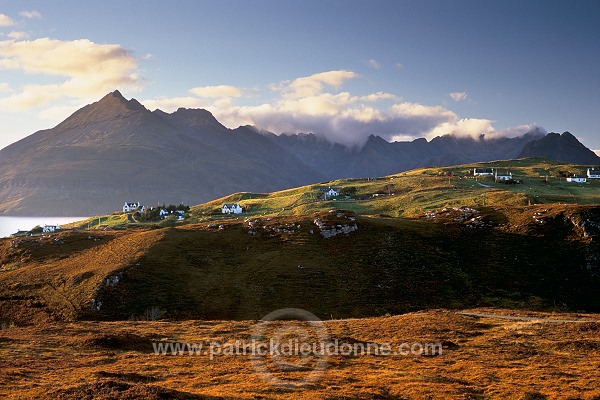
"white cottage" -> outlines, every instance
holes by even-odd
[[[42,232],[45,233],[54,233],[60,229],[58,225],[44,225],[43,229],[42,227]]]
[[[326,199],[340,195],[338,190],[331,187],[326,187],[328,188],[320,188],[320,192],[324,194],[325,199]]]
[[[587,168],[587,178],[590,179],[600,179],[600,169]]]
[[[123,207],[123,212],[129,212],[138,211],[143,212],[145,209],[144,205],[143,207],[139,202],[136,202],[132,203],[126,202]]]
[[[574,176],[568,177],[566,179],[567,182],[580,183],[584,183],[588,180],[585,177],[577,175],[572,175]]]
[[[501,182],[510,181],[513,179],[512,174],[510,172],[502,174],[503,173],[498,173],[498,171],[496,171],[495,176],[495,181],[497,182]]]
[[[474,168],[473,173],[474,176],[490,176],[494,175],[494,170],[490,168],[491,169],[483,168]]]
[[[222,205],[222,213],[225,214],[239,214],[243,212],[243,210],[241,206],[237,203],[233,204],[227,204],[227,203]]]

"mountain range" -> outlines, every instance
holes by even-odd
[[[399,172],[413,168],[525,157],[545,157],[573,163],[600,164],[600,158],[569,133],[547,135],[536,129],[519,137],[468,138],[446,135],[431,140],[419,139],[409,142],[389,142],[372,134],[363,147],[348,147],[330,142],[315,134],[278,135],[260,131],[248,125],[228,130],[207,110],[181,108],[170,114],[157,109],[151,112],[135,99],[127,100],[116,90],[95,103],[83,107],[52,129],[41,130],[0,150],[0,214],[21,215],[93,215],[119,210],[124,202],[139,201],[147,205],[170,203],[196,204],[239,191],[266,192],[345,177],[373,177]]]

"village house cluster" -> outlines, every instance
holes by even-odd
[[[600,168],[588,168],[587,171],[586,176],[585,176],[578,174],[571,174],[573,175],[567,177],[566,180],[567,182],[578,183],[586,183],[588,178],[589,179],[600,179]]]
[[[181,221],[185,220],[185,211],[180,209],[171,210],[167,209],[175,206],[164,207],[164,205],[161,207],[156,207],[159,211],[158,215],[159,215],[161,219],[165,219],[171,215],[175,216],[177,220]],[[136,212],[142,213],[146,211],[146,207],[139,202],[125,202],[122,208],[123,213],[127,213]],[[155,207],[150,207],[149,210],[155,210]]]
[[[514,180],[511,172],[505,172],[503,173],[498,171],[493,168],[473,168],[473,176],[477,177],[480,176],[489,176],[494,177],[495,182],[510,182]],[[600,179],[600,168],[588,168],[587,171],[586,176],[578,174],[571,174],[566,177],[566,182],[577,183],[586,183],[588,179]]]
[[[474,168],[473,173],[474,176],[493,176],[496,183],[497,182],[506,182],[513,181],[513,177],[512,173],[507,171],[503,173],[499,171],[492,168]]]

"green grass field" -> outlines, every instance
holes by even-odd
[[[600,181],[591,180],[586,183],[571,183],[557,176],[562,172],[584,174],[587,166],[561,163],[547,159],[532,158],[478,163],[456,166],[425,168],[373,179],[341,179],[270,193],[237,193],[192,207],[184,223],[194,223],[206,221],[216,221],[255,216],[268,216],[306,215],[313,212],[335,208],[350,210],[360,215],[380,215],[392,217],[414,217],[430,211],[449,207],[516,206],[557,203],[574,204],[600,204]],[[114,214],[109,216],[97,217],[75,223],[71,227],[85,228],[89,227],[112,228],[127,225],[140,225],[131,221],[126,214]],[[472,175],[473,168],[492,168],[512,173],[514,179],[523,180],[525,184],[510,184],[496,183],[492,177],[476,177]],[[348,197],[343,195],[325,201],[318,189],[328,186],[353,191]],[[238,203],[247,208],[247,212],[237,216],[222,215],[220,210],[223,203]]]
[[[519,159],[514,160],[446,167],[426,168],[374,179],[344,179],[267,194],[237,193],[192,208],[192,221],[200,221],[214,219],[222,203],[237,202],[248,208],[248,215],[280,216],[285,215],[301,215],[316,211],[337,208],[347,209],[362,215],[385,215],[393,217],[413,217],[429,211],[446,207],[495,205],[506,206],[557,203],[578,204],[600,204],[600,182],[592,181],[582,184],[566,182],[565,178],[556,177],[560,172],[583,173],[586,167],[560,163],[541,159]],[[475,168],[495,168],[510,171],[515,179],[524,180],[524,184],[512,184],[495,183],[492,177],[473,177],[471,171]],[[348,197],[342,196],[326,201],[321,198],[319,188],[328,186],[339,188],[355,188],[357,192]]]

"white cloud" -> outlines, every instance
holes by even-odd
[[[537,131],[540,133],[545,134],[549,133],[543,128],[535,124],[526,124],[497,131],[495,134],[499,136],[512,137],[522,136],[526,133],[533,131]]]
[[[302,98],[317,95],[323,91],[325,85],[336,89],[341,86],[343,82],[349,79],[357,78],[359,75],[351,71],[343,70],[334,70],[315,74],[305,77],[296,78],[292,82],[286,81],[280,83],[276,85],[271,85],[271,88],[276,91],[280,91],[288,98]]]
[[[271,103],[254,106],[230,106],[224,109],[213,105],[208,107],[222,123],[231,127],[248,124],[277,133],[288,133],[311,132],[322,134],[332,141],[348,145],[363,144],[370,134],[377,134],[389,140],[401,138],[422,137],[442,123],[457,120],[456,114],[440,106],[430,106],[400,101],[399,97],[390,93],[378,92],[356,97],[347,91],[331,92],[328,87],[339,88],[346,80],[360,77],[356,73],[349,71],[330,71],[271,85],[280,95]],[[379,102],[392,102],[393,104],[383,107]]]
[[[403,69],[404,67],[402,63],[398,62],[395,64],[395,68],[398,69]]]
[[[190,92],[200,97],[211,98],[234,97],[239,97],[242,95],[241,91],[237,88],[233,86],[223,85],[217,86],[210,86],[198,87],[190,89]]]
[[[65,105],[63,106],[58,106],[46,108],[38,113],[38,117],[41,119],[55,121],[62,121],[68,117],[80,108],[80,105]]]
[[[36,10],[32,10],[28,11],[23,11],[18,14],[29,19],[39,19],[42,17],[40,13]]]
[[[458,102],[466,100],[468,98],[468,94],[467,93],[463,91],[464,92],[453,92],[449,93],[449,96],[456,102]]]
[[[600,156],[600,150],[592,150],[599,156]]]
[[[9,84],[4,82],[0,82],[0,92],[2,91],[6,91],[10,90],[10,86]]]
[[[12,39],[19,40],[23,39],[28,37],[28,34],[26,32],[20,31],[12,31],[6,35],[8,37]]]
[[[524,133],[532,129],[535,125],[525,125],[499,132],[495,131],[492,120],[472,118],[460,118],[452,111],[440,105],[427,105],[405,101],[393,93],[379,92],[357,95],[339,89],[346,81],[359,78],[358,73],[342,70],[324,72],[268,85],[275,97],[261,104],[249,105],[240,105],[233,103],[246,100],[253,96],[240,92],[240,97],[233,97],[237,92],[231,86],[201,87],[189,90],[193,96],[148,100],[141,102],[150,109],[159,108],[170,113],[179,107],[209,109],[223,125],[233,128],[242,125],[253,125],[260,129],[277,133],[292,133],[309,132],[321,134],[333,142],[349,145],[362,145],[372,133],[390,141],[409,140],[421,137],[431,138],[447,134],[477,138],[484,134],[489,137],[496,135],[515,135]]]
[[[362,101],[373,102],[381,100],[390,100],[399,101],[402,99],[401,98],[393,94],[384,92],[378,92],[374,93],[363,96],[356,97],[356,99]]]
[[[450,121],[441,123],[427,133],[426,137],[429,139],[439,136],[450,134],[460,137],[470,137],[475,139],[480,137],[481,134],[493,134],[495,130],[492,125],[493,121],[486,119],[468,118],[458,119],[453,117]]]
[[[367,61],[367,64],[372,68],[376,69],[380,69],[381,67],[381,66],[375,59],[371,59]]]
[[[13,112],[18,112],[42,105],[54,100],[60,98],[59,86],[54,84],[50,84],[46,85],[25,85],[20,92],[4,98],[0,98],[0,108],[2,111]]]
[[[63,82],[48,84],[31,84],[23,86],[19,92],[4,98],[0,98],[0,105],[6,110],[19,111],[38,106],[63,97],[86,99],[100,96],[111,90],[118,88],[138,89],[140,83],[136,73],[138,60],[118,44],[98,44],[86,39],[70,41],[64,41],[46,38],[28,41],[0,41],[0,68],[20,71],[32,75],[63,77]]]
[[[8,16],[2,13],[0,13],[0,27],[8,27],[13,26],[16,24],[15,21]]]

